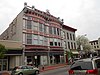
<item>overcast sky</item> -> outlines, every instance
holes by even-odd
[[[100,36],[100,31],[99,33],[100,29],[100,0],[0,0],[0,34],[7,28],[12,21],[18,14],[23,8],[24,6],[24,2],[28,2],[26,3],[30,6],[34,5],[35,7],[36,8],[43,11],[47,11],[45,10],[48,9],[52,15],[56,16],[57,17],[61,17],[59,18],[64,19],[64,24],[74,28],[78,30],[76,32],[76,36],[79,35],[83,35],[87,34],[86,38],[87,37],[90,40],[95,40],[99,38]]]

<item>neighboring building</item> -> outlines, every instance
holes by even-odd
[[[63,20],[62,20],[51,15],[49,11],[45,12],[41,11],[37,9],[32,6],[32,7],[27,6],[26,2],[25,5],[24,3],[25,7],[23,9],[12,22],[6,30],[1,34],[0,39],[3,40],[8,40],[21,42],[22,46],[22,52],[21,56],[18,57],[20,58],[16,58],[16,54],[15,57],[18,61],[22,60],[22,56],[23,58],[23,63],[18,63],[13,66],[25,64],[32,65],[46,65],[53,64],[64,63],[64,55],[63,42],[64,38],[63,38],[62,34],[64,30],[69,34],[70,38],[69,40],[67,39],[65,39],[66,43],[70,42],[70,48],[67,49],[76,49],[75,37],[75,33],[76,29],[63,25]],[[9,68],[13,68],[14,67],[10,65]],[[68,46],[69,48],[69,45]]]
[[[94,40],[89,42],[92,48],[92,50],[93,50],[97,51],[99,56],[100,56],[100,38],[97,39],[99,40]]]
[[[17,41],[13,41],[9,40],[11,41],[7,40],[0,40],[0,44],[4,45],[7,50],[7,53],[4,55],[7,55],[3,58],[5,59],[0,59],[0,71],[3,70],[8,70],[14,67],[14,66],[21,65],[23,60],[22,53],[23,52],[22,49],[22,43]]]
[[[78,52],[76,49],[77,49],[76,39],[75,34],[76,29],[73,28],[65,25],[62,26],[63,30],[63,46],[65,53],[66,58],[68,58],[67,52],[72,52],[75,58],[76,57],[77,57],[79,53]],[[66,63],[68,60],[69,59],[66,59]]]

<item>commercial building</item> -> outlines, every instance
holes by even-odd
[[[100,38],[96,39],[98,40],[93,40],[89,42],[91,46],[92,50],[96,51],[97,52],[98,52],[99,57],[100,55]]]
[[[6,30],[0,35],[0,39],[2,40],[6,40],[17,41],[21,43],[21,50],[22,52],[20,57],[20,54],[18,58],[16,58],[16,55],[11,56],[11,58],[9,58],[9,62],[12,57],[13,57],[13,59],[23,63],[18,63],[13,66],[10,65],[9,68],[13,68],[15,66],[24,64],[25,65],[46,65],[55,64],[64,63],[64,51],[63,44],[64,40],[63,35],[63,30],[64,26],[68,28],[64,28],[70,33],[71,31],[70,37],[73,36],[73,40],[71,40],[71,41],[73,45],[73,47],[71,46],[73,49],[76,48],[75,43],[75,34],[76,29],[66,26],[63,23],[63,19],[62,19],[52,16],[48,10],[45,12],[41,11],[37,9],[33,6],[31,7],[26,5],[28,4],[26,2],[23,9],[12,22]],[[12,63],[14,62],[11,62],[8,64]]]
[[[68,52],[69,52],[73,53],[74,57],[73,55],[74,59],[76,57],[78,57],[79,53],[77,50],[76,38],[75,33],[75,31],[78,29],[75,29],[66,25],[64,25],[62,26],[63,32],[63,45],[65,58],[66,62],[68,62]]]

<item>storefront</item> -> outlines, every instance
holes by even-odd
[[[0,71],[7,70],[8,70],[8,59],[0,59]]]

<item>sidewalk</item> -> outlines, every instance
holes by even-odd
[[[40,69],[40,72],[49,71],[47,70],[52,70],[63,67],[67,67],[69,65],[65,64],[54,64],[56,65],[44,66],[44,68],[42,67],[38,68]]]

